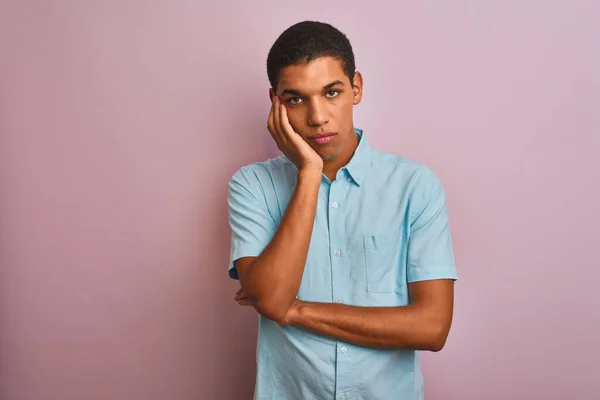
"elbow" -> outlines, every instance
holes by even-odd
[[[254,309],[261,315],[278,323],[285,318],[289,309],[295,298],[295,295],[292,299],[284,298],[282,294],[264,290],[264,288],[255,288],[249,285],[242,285],[242,289],[248,297]]]
[[[435,341],[431,342],[428,349],[426,350],[433,352],[438,352],[442,350],[444,348],[445,344],[445,340],[437,340]]]
[[[427,337],[428,337],[427,343],[425,343],[425,350],[433,352],[437,352],[441,351],[444,347],[446,343],[448,335],[448,328],[441,324],[432,327]]]
[[[256,311],[263,316],[267,318],[276,322],[282,321],[286,317],[289,307],[285,302],[269,300],[257,299],[254,303]]]
[[[260,276],[256,277],[252,272],[255,268],[254,264],[256,260],[255,258],[252,262],[240,271],[240,282],[242,290],[248,297],[253,308],[261,315],[276,322],[283,320],[286,316],[293,299],[290,302],[284,295],[278,287],[272,287],[257,283],[257,278],[260,283]]]

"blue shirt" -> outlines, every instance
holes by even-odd
[[[450,235],[444,190],[439,180],[430,169],[417,163],[372,149],[362,131],[355,129],[359,144],[350,162],[339,170],[333,183],[324,175],[319,190],[317,210],[306,265],[297,297],[303,301],[331,303],[335,302],[358,306],[405,306],[409,304],[408,282],[457,278]],[[423,382],[418,352],[411,350],[382,350],[363,347],[326,337],[296,326],[282,326],[259,315],[255,400],[325,399],[330,400],[423,400]],[[269,243],[282,219],[297,182],[297,168],[288,158],[281,157],[243,167],[235,173],[229,184],[229,222],[232,232],[229,272],[230,277],[238,279],[235,261],[241,257],[258,256]]]

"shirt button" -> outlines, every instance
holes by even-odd
[[[336,250],[335,252],[335,256],[338,257],[341,255],[341,251],[340,250]]]
[[[347,178],[347,179],[350,183],[352,180],[351,178]]]
[[[340,299],[336,301],[338,302],[336,303],[342,304],[343,302],[344,301]]]
[[[333,208],[338,208],[339,204],[337,202],[333,202],[332,205]]]
[[[342,353],[346,353],[347,351],[347,347],[343,346],[345,347],[341,347],[341,349],[340,349]]]
[[[341,395],[339,399],[341,400],[345,400],[345,396],[342,395],[342,397]]]

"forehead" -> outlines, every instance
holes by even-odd
[[[328,57],[320,57],[307,64],[298,64],[289,66],[282,69],[279,74],[278,92],[288,89],[296,90],[306,92],[319,91],[325,86],[334,81],[338,80],[344,82],[349,81],[343,70],[341,62],[339,60]]]

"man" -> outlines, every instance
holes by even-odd
[[[444,346],[451,324],[453,309],[453,284],[456,277],[444,191],[438,178],[426,167],[399,157],[372,149],[365,134],[353,125],[353,106],[361,103],[364,79],[356,72],[353,51],[346,36],[330,25],[316,22],[301,22],[285,30],[271,48],[267,61],[272,105],[268,119],[268,129],[284,156],[244,167],[235,173],[229,184],[229,221],[232,232],[230,276],[242,284],[234,299],[240,304],[254,307],[260,315],[259,326],[255,399],[423,400],[423,385],[418,350],[439,351]]]

